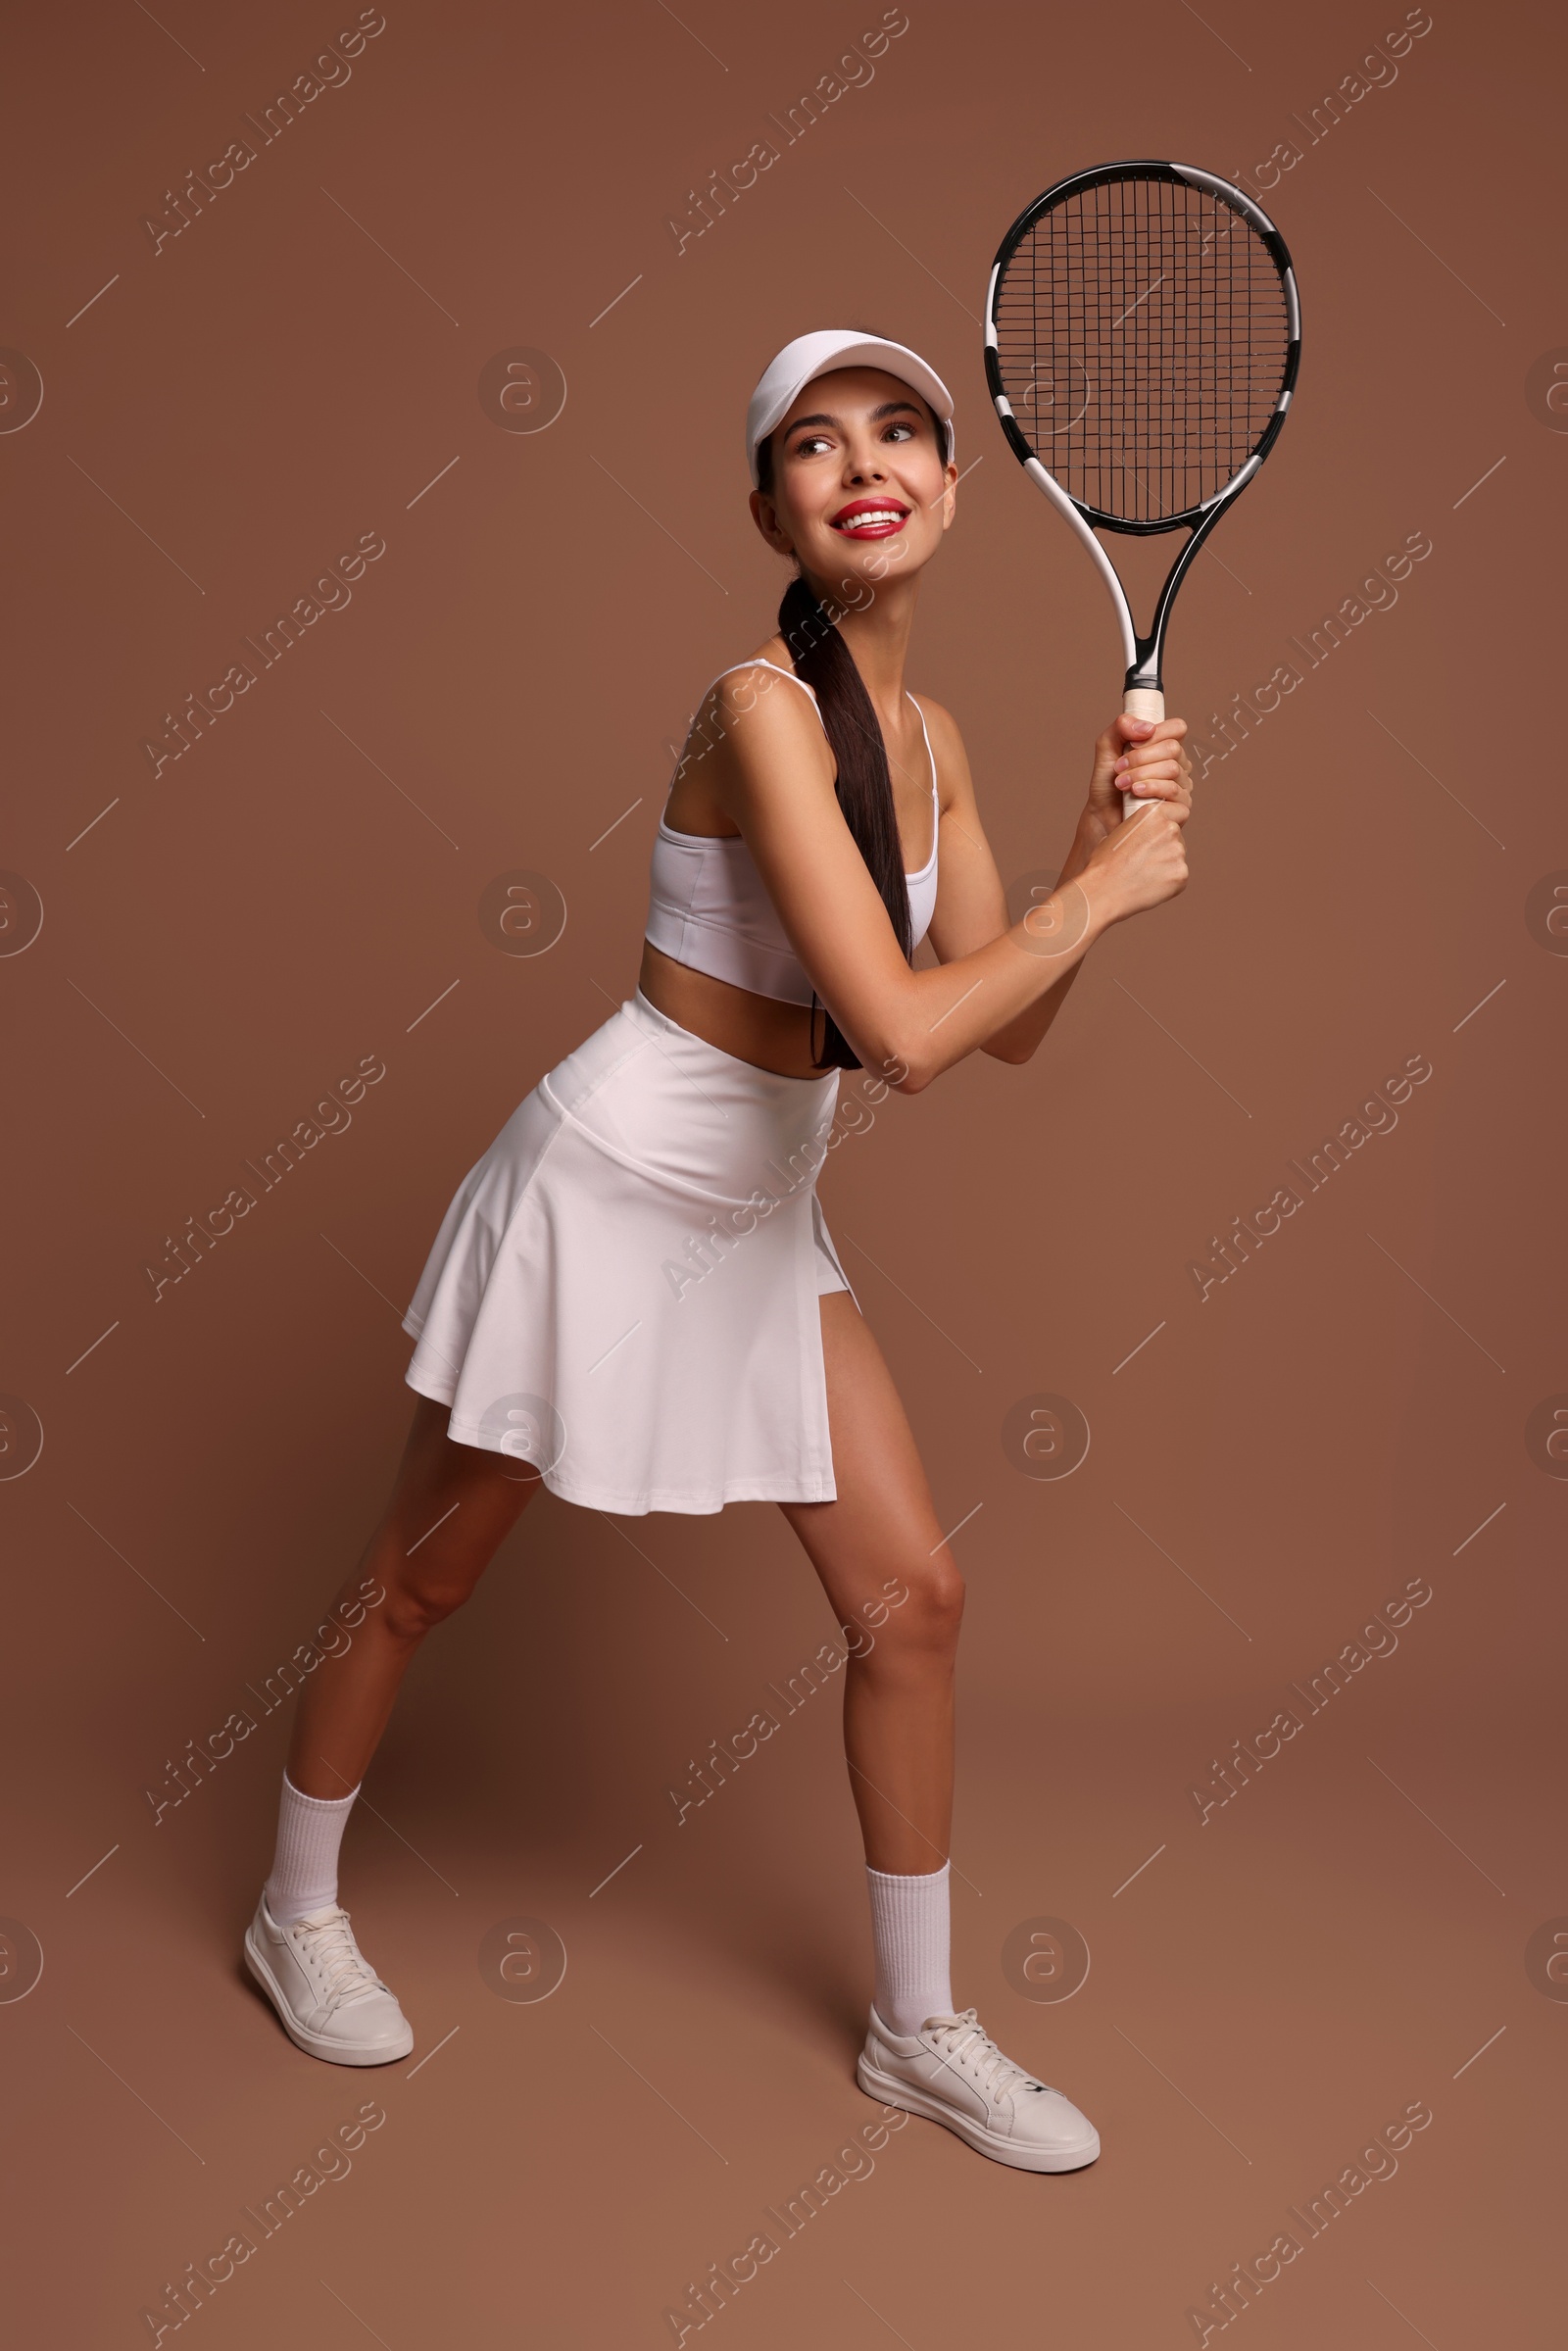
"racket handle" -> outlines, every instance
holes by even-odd
[[[1162,720],[1165,714],[1163,694],[1156,690],[1133,687],[1124,693],[1123,713],[1155,722]],[[1123,822],[1130,820],[1144,806],[1151,805],[1129,790],[1124,794]]]

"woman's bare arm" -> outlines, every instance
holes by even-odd
[[[972,952],[1009,927],[1004,892],[979,817],[967,757],[956,722],[947,710],[924,696],[919,698],[939,753],[940,769],[954,788],[944,817],[939,895],[928,936],[943,963]],[[1141,794],[1162,797],[1191,808],[1190,767],[1182,742],[1186,722],[1174,718],[1147,731],[1140,722],[1115,720],[1097,742],[1089,792],[1068,855],[1055,874],[1054,892],[1079,876],[1097,848],[1122,821],[1122,796],[1116,779],[1119,771],[1133,776]],[[1083,961],[1080,956],[1022,1013],[986,1039],[980,1049],[993,1057],[1018,1066],[1032,1057],[1064,1003]],[[1055,894],[1041,884],[1032,894],[1037,905]]]
[[[939,960],[947,965],[983,947],[1010,929],[1004,890],[979,813],[967,757],[956,723],[944,708],[923,695],[919,699],[938,757],[939,770],[949,790],[941,823],[938,896],[928,935]],[[980,1050],[995,1058],[1016,1065],[1030,1058],[1054,1020],[1081,965],[1081,957],[1025,1010],[983,1040]],[[1070,857],[1054,878],[1056,886],[1075,877],[1078,867]],[[1037,903],[1053,893],[1042,888],[1033,894]]]
[[[1180,831],[1188,810],[1159,807],[1104,839],[1040,908],[932,970],[912,971],[904,959],[883,904],[835,801],[832,756],[807,699],[764,668],[733,672],[716,691],[723,736],[713,786],[748,844],[792,944],[821,999],[864,1064],[905,1093],[915,1093],[1040,1003],[1110,924],[1178,893],[1187,878]],[[984,884],[974,890],[965,919],[976,918]],[[994,890],[1001,890],[987,848]],[[951,828],[944,818],[943,857]]]

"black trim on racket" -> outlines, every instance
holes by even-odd
[[[1300,361],[1299,304],[1291,258],[1278,229],[1250,197],[1211,172],[1166,161],[1135,159],[1075,172],[1033,201],[1011,225],[993,264],[986,304],[985,370],[998,416],[1016,458],[1088,545],[1115,605],[1126,656],[1125,691],[1160,691],[1165,629],[1175,594],[1201,543],[1270,451],[1290,407]],[[1138,632],[1122,583],[1095,530],[1144,536],[1183,527],[1190,533],[1165,578],[1148,635]],[[1065,421],[1041,430],[1041,412],[1020,421],[1040,385],[1043,360],[1054,410],[1057,367],[1082,376],[1083,405]],[[1173,292],[1135,324],[1119,348],[1112,338],[1169,282]],[[1207,290],[1192,274],[1212,245],[1217,265]],[[1245,241],[1218,262],[1218,245],[1239,232]],[[1211,223],[1195,254],[1189,236],[1206,218]],[[1134,279],[1152,268],[1157,272],[1133,294]],[[1125,292],[1133,295],[1116,317],[1109,314]],[[1147,461],[1124,464],[1117,450]]]

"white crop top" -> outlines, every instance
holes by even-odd
[[[743,836],[700,836],[673,831],[662,817],[653,849],[647,941],[678,962],[766,998],[809,1006],[813,985],[792,947]],[[939,807],[935,760],[922,711],[921,724],[931,766],[933,844],[927,862],[916,872],[906,872],[914,948],[924,939],[937,900]],[[802,687],[817,703],[807,681],[769,661],[735,663],[734,668],[765,666]]]

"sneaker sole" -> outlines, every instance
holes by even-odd
[[[910,2086],[868,2063],[862,2052],[857,2067],[858,2085],[869,2096],[944,2126],[977,2151],[1009,2167],[1037,2173],[1063,2173],[1085,2167],[1099,2158],[1101,2146],[1098,2132],[1080,2147],[1060,2149],[1030,2147],[1005,2138],[963,2116],[931,2095]]]
[[[350,2066],[374,2066],[402,2059],[411,2053],[415,2042],[412,2028],[405,2025],[406,2038],[400,2044],[371,2048],[358,2048],[315,2034],[298,2024],[266,1959],[254,1943],[249,1929],[244,1939],[244,1955],[249,1972],[269,1997],[289,2038],[304,2051],[322,2060]]]

